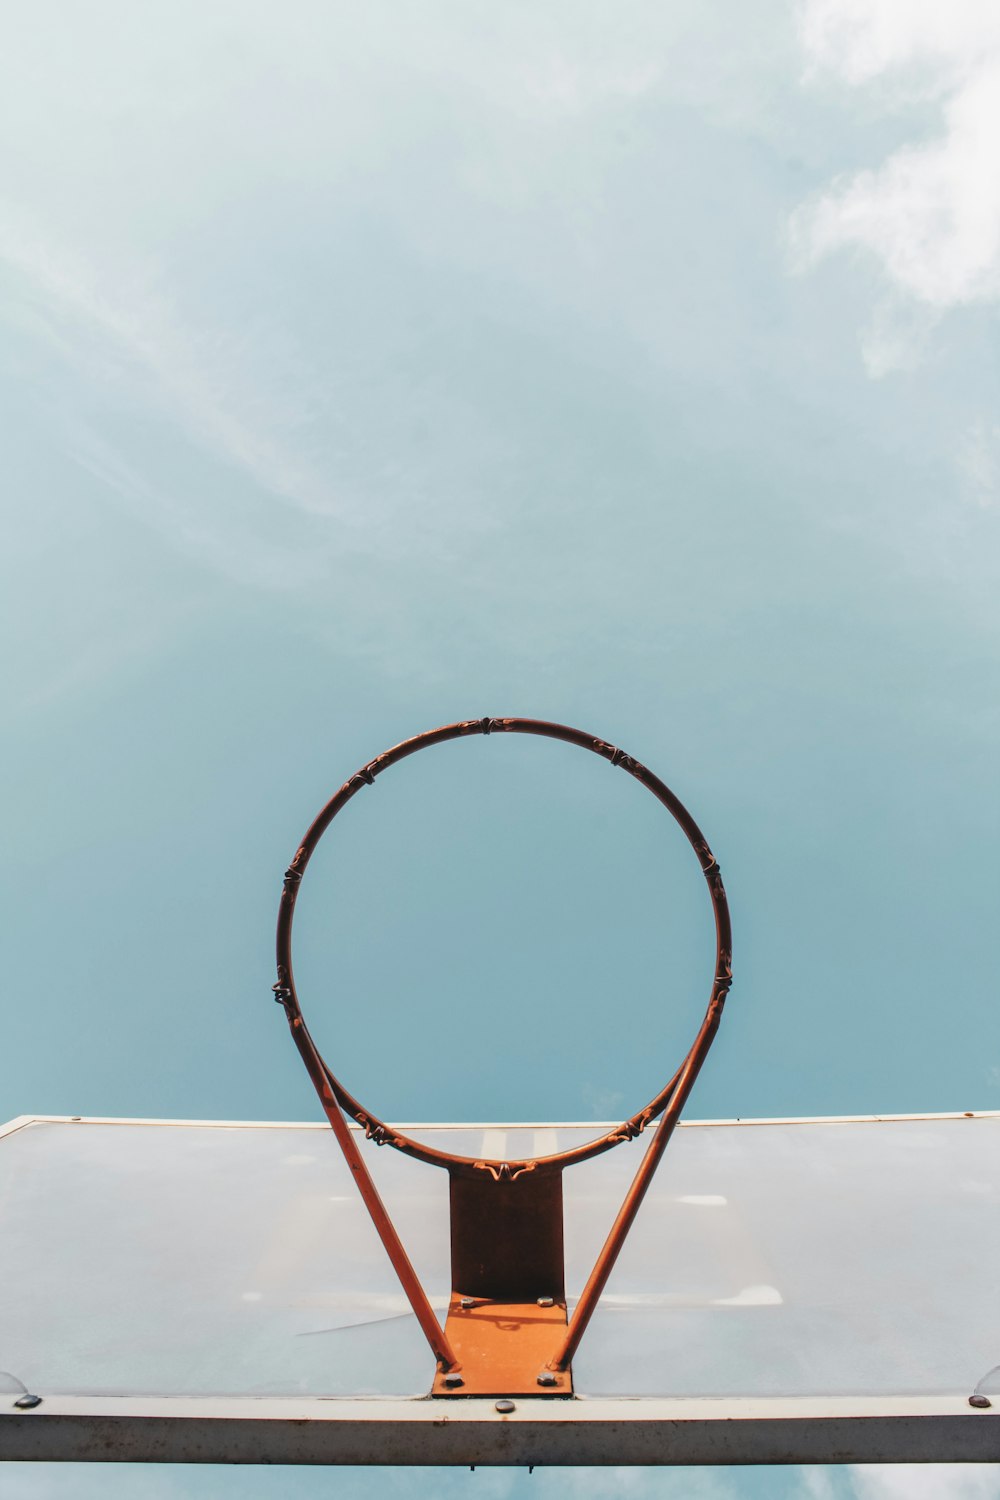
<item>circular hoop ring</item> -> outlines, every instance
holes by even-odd
[[[333,819],[362,787],[373,785],[376,776],[415,752],[449,740],[480,734],[521,733],[556,739],[596,753],[629,773],[667,808],[693,847],[708,886],[716,924],[716,967],[708,1008],[697,1038],[716,1025],[732,980],[732,944],[730,916],[719,865],[696,823],[671,790],[644,765],[606,741],[573,728],[540,720],[517,718],[485,718],[449,724],[402,742],[367,763],[340,787],[311,825],[286,872],[279,909],[276,939],[278,982],[273,986],[275,998],[285,1009],[294,1038],[321,1098],[331,1098],[379,1145],[389,1145],[429,1164],[445,1167],[454,1174],[469,1175],[485,1170],[498,1178],[513,1178],[525,1171],[557,1172],[638,1136],[665,1108],[682,1073],[684,1065],[646,1106],[609,1133],[574,1149],[527,1161],[485,1161],[437,1150],[394,1130],[361,1105],[330,1071],[308,1033],[295,988],[291,949],[292,927],[297,894],[308,862]]]

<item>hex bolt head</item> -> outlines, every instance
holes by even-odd
[[[969,1405],[975,1408],[982,1409],[987,1409],[991,1407],[992,1403],[989,1397],[983,1394],[976,1393],[968,1398]]]
[[[446,1387],[453,1388],[461,1387],[464,1383],[463,1378],[459,1372],[455,1371],[449,1371],[444,1376],[444,1383]]]
[[[537,1305],[541,1307],[552,1307],[554,1304],[554,1298],[548,1296],[537,1298]]]
[[[42,1404],[42,1398],[34,1393],[26,1392],[16,1399],[13,1404],[16,1408],[23,1409],[33,1409]]]
[[[495,1410],[499,1413],[504,1414],[508,1414],[512,1412],[516,1409],[514,1401],[508,1398],[503,1398],[495,1402]]]
[[[542,1370],[537,1377],[537,1384],[544,1387],[551,1387],[557,1385],[557,1378],[556,1374],[548,1370]]]

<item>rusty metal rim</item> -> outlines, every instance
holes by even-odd
[[[708,886],[716,924],[716,966],[705,1019],[717,1015],[732,983],[732,946],[730,917],[719,865],[697,824],[673,792],[650,769],[605,740],[571,727],[540,720],[509,717],[473,719],[445,725],[408,739],[375,757],[346,780],[313,821],[285,873],[276,933],[277,981],[273,988],[276,1000],[283,1005],[295,1040],[325,1107],[333,1100],[379,1145],[389,1145],[421,1161],[463,1174],[485,1170],[497,1177],[514,1177],[525,1171],[559,1172],[638,1136],[660,1114],[671,1099],[684,1065],[645,1107],[608,1134],[565,1152],[517,1162],[490,1161],[456,1155],[424,1145],[392,1128],[362,1106],[329,1069],[308,1032],[295,988],[291,947],[293,919],[297,895],[310,858],[333,819],[363,786],[372,786],[377,775],[415,752],[454,739],[489,733],[523,733],[554,739],[591,751],[628,772],[665,806],[686,836],[697,857]]]

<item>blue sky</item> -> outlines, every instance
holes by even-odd
[[[450,719],[511,712],[581,724],[642,758],[682,796],[717,849],[734,907],[736,980],[727,1021],[688,1111],[705,1117],[1000,1108],[1000,1039],[990,937],[997,907],[1000,450],[996,346],[1000,267],[1000,22],[989,4],[806,0],[801,4],[222,4],[39,3],[6,16],[0,111],[0,374],[4,486],[7,1006],[0,1112],[311,1119],[314,1101],[270,999],[273,921],[281,873],[311,816],[345,776],[391,742]],[[705,1000],[712,954],[697,871],[638,787],[559,747],[490,738],[410,762],[349,808],[311,875],[300,918],[302,1001],[344,1079],[390,1117],[589,1118],[634,1108],[669,1071]],[[616,1476],[626,1494],[859,1496],[1000,1495],[995,1476],[967,1470]],[[14,1495],[231,1495],[233,1475],[22,1470]],[[317,1494],[329,1475],[239,1476],[240,1494]],[[525,1477],[435,1476],[444,1493],[520,1494]],[[343,1494],[418,1493],[420,1479],[342,1475]],[[579,1473],[575,1493],[605,1493],[606,1478]]]

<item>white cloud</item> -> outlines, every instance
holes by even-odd
[[[604,1500],[609,1495],[645,1500],[663,1500],[667,1497],[682,1497],[686,1500],[736,1500],[742,1488],[738,1480],[734,1483],[730,1471],[708,1468],[684,1468],[676,1470],[651,1470],[647,1468],[606,1467],[588,1469],[580,1468],[557,1471],[540,1471],[548,1480],[554,1491],[577,1500]]]
[[[1000,47],[1000,10],[989,0],[956,0],[945,6],[938,0],[804,0],[799,13],[799,34],[811,74],[826,70],[840,75],[851,85],[861,84],[901,67],[927,70],[922,89],[932,92],[946,87],[953,70],[957,76],[978,64],[984,53]]]
[[[873,376],[915,363],[926,328],[951,308],[1000,298],[1000,7],[983,0],[943,5],[916,0],[807,0],[800,13],[799,35],[807,62],[807,80],[830,74],[852,88],[877,86],[886,107],[895,107],[900,97],[941,100],[943,129],[935,139],[902,146],[878,166],[837,181],[815,202],[802,206],[791,220],[792,241],[801,263],[809,265],[841,250],[856,250],[872,255],[881,266],[891,295],[887,307],[878,309],[865,341],[866,364]],[[916,316],[900,310],[900,302],[916,305]]]
[[[804,1500],[838,1500],[837,1491],[830,1473],[826,1468],[818,1466],[805,1466],[800,1469],[798,1474]]]
[[[876,171],[863,171],[822,198],[809,214],[808,233],[811,253],[816,258],[852,245],[868,249],[880,258],[893,282],[917,299],[942,309],[984,297],[996,297],[1000,287],[1000,59],[977,67],[945,107],[945,137],[928,145],[900,148]]]
[[[851,1470],[852,1487],[859,1500],[938,1500],[941,1496],[951,1500],[1000,1500],[1000,1469],[994,1464],[943,1464],[915,1465],[858,1466]]]

